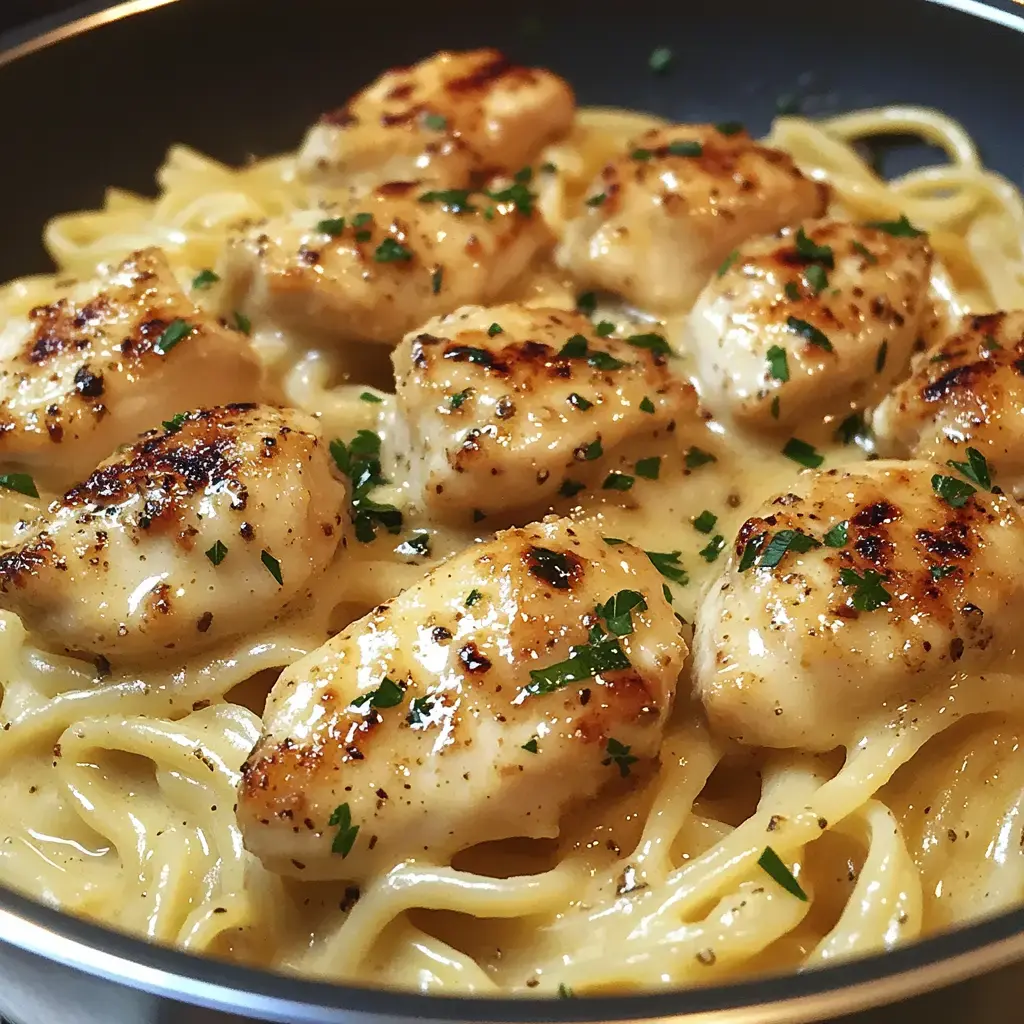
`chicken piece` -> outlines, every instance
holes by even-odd
[[[586,483],[600,486],[620,447],[627,442],[664,448],[680,417],[698,417],[694,389],[669,375],[664,339],[650,333],[632,338],[653,347],[641,347],[619,338],[597,336],[590,320],[579,314],[553,309],[507,305],[489,308],[467,307],[428,323],[405,338],[393,354],[399,410],[406,424],[416,486],[432,514],[451,519],[504,511],[533,509]]]
[[[906,370],[923,321],[929,313],[928,292],[932,253],[924,236],[896,236],[882,229],[825,219],[749,241],[739,247],[733,260],[708,282],[690,315],[687,333],[702,402],[715,415],[756,431],[786,431],[805,423],[848,414],[851,410],[873,405]]]
[[[679,125],[651,130],[641,135],[623,156],[605,166],[588,194],[586,211],[568,224],[558,258],[581,285],[610,291],[645,309],[668,312],[688,308],[708,279],[735,246],[752,236],[772,232],[786,225],[823,214],[829,198],[828,186],[805,179],[786,153],[754,143],[744,130],[726,134],[710,125]]]
[[[873,415],[873,426],[880,452],[894,456],[922,458],[944,463],[949,459],[964,460],[964,446],[974,446],[988,459],[994,479],[1004,488],[1019,496],[1024,488],[1024,311],[965,317],[957,334],[922,354],[916,361],[914,372],[885,399]]]
[[[344,536],[345,487],[335,475],[330,454],[317,436],[315,421],[303,414],[256,405],[236,405],[190,413],[168,431],[153,431],[105,462],[27,527],[27,536],[0,554],[0,607],[18,613],[37,638],[56,651],[101,656],[111,661],[157,661],[168,648],[177,659],[227,638],[258,628],[300,594],[331,560]]]
[[[516,198],[498,201],[461,192],[431,192],[426,186],[404,181],[381,187],[371,197],[351,198],[342,210],[301,212],[259,225],[229,241],[220,270],[225,282],[224,309],[240,308],[256,319],[266,317],[288,328],[337,342],[368,340],[394,345],[401,335],[426,319],[467,303],[495,301],[527,269],[537,252],[552,241],[524,182],[509,190]]]
[[[574,97],[568,84],[549,71],[512,65],[498,50],[484,49],[459,53],[443,51],[413,66],[391,69],[338,110],[326,114],[309,131],[298,156],[298,172],[309,182],[334,186],[367,185],[396,180],[425,180],[447,187],[466,187],[495,172],[515,172],[532,161],[544,146],[568,132],[574,115]]]
[[[727,565],[699,608],[694,646],[694,680],[715,730],[747,745],[824,751],[856,741],[859,726],[950,680],[955,674],[996,670],[1013,657],[1024,614],[1024,582],[1018,568],[1024,558],[1024,527],[1017,504],[1007,496],[977,491],[958,509],[937,494],[932,477],[942,473],[932,463],[877,461],[850,469],[804,474],[794,483],[793,492],[773,499],[741,527]]]
[[[439,863],[470,845],[511,837],[554,837],[564,808],[656,758],[687,648],[679,636],[679,623],[663,596],[660,576],[642,552],[627,545],[612,549],[590,528],[554,518],[507,532],[461,552],[401,595],[351,626],[284,672],[271,692],[264,716],[264,735],[243,769],[238,815],[246,846],[272,870],[301,877],[363,879],[412,856]]]
[[[160,249],[148,249],[135,253],[98,284],[83,286],[72,297],[33,310],[28,318],[11,320],[0,334],[0,464],[27,471],[59,490],[89,472],[117,446],[183,409],[260,398],[260,364],[244,335],[225,328],[193,304],[181,290]]]

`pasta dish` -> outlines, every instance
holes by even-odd
[[[755,972],[803,969],[889,948],[1016,905],[1024,898],[1024,774],[1014,625],[1024,608],[1024,418],[1024,207],[1016,187],[983,166],[966,129],[935,110],[893,106],[816,121],[781,115],[763,140],[738,123],[674,124],[631,110],[579,108],[563,79],[485,51],[440,54],[388,72],[310,127],[298,151],[233,169],[180,144],[169,149],[155,200],[110,187],[100,210],[57,215],[44,230],[57,273],[11,281],[0,292],[0,883],[83,918],[193,952],[318,979],[437,992],[562,997],[707,984]],[[940,146],[947,160],[887,181],[872,171],[860,143],[897,132]]]

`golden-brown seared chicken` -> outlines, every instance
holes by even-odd
[[[874,404],[905,371],[925,316],[932,252],[924,236],[895,236],[884,230],[825,219],[746,242],[704,288],[688,320],[687,346],[692,353],[702,402],[717,416],[759,431],[790,428]]]
[[[45,644],[55,650],[104,656],[112,662],[158,660],[167,648],[180,656],[259,626],[277,615],[331,560],[344,535],[345,488],[333,472],[331,459],[308,415],[261,406],[239,405],[191,413],[169,432],[153,431],[105,462],[34,521],[16,545],[0,553],[0,607],[16,612]]]
[[[75,297],[34,309],[27,319],[11,320],[0,334],[0,464],[26,469],[51,487],[62,488],[91,471],[112,449],[184,409],[260,398],[260,365],[245,336],[221,326],[185,297],[159,249],[148,249],[133,254],[96,287],[85,286]]]
[[[255,319],[267,318],[289,328],[339,341],[368,340],[394,345],[402,334],[425,320],[463,304],[496,300],[527,268],[538,251],[552,240],[523,183],[513,191],[514,198],[496,201],[480,194],[433,192],[425,185],[406,182],[388,184],[362,200],[354,197],[332,211],[304,211],[256,226],[229,242],[222,263],[225,309],[242,308]]]
[[[746,239],[823,213],[829,196],[827,186],[806,179],[786,153],[754,143],[744,130],[726,135],[711,125],[680,125],[647,131],[634,142],[627,153],[604,168],[588,194],[585,211],[568,225],[558,259],[582,285],[611,291],[646,309],[666,311],[688,308],[710,275],[737,245]]]
[[[1019,495],[1024,489],[1024,311],[965,317],[957,334],[922,354],[916,362],[914,372],[883,401],[872,419],[880,450],[893,456],[927,458],[944,464],[948,459],[964,460],[964,447],[975,446],[988,459],[996,483]]]
[[[562,810],[657,757],[677,678],[687,652],[658,574],[642,552],[627,546],[610,549],[592,529],[552,518],[471,547],[434,570],[429,576],[286,670],[272,689],[264,716],[265,734],[244,767],[238,814],[246,845],[273,870],[306,878],[365,878],[409,857],[440,863],[462,848],[507,837],[556,837]]]
[[[944,484],[941,469],[930,463],[877,461],[854,469],[805,474],[794,483],[793,492],[774,499],[741,527],[722,576],[708,593],[698,615],[694,648],[695,684],[715,730],[748,745],[826,750],[856,740],[858,726],[951,679],[958,672],[973,673],[999,667],[1013,657],[1024,616],[1024,579],[1018,569],[1024,556],[1024,527],[1017,504],[1006,496],[977,491],[958,508],[935,492],[934,475],[957,503],[958,474]]]
[[[567,83],[549,71],[513,65],[495,49],[455,53],[443,51],[413,66],[389,70],[340,109],[325,114],[307,135],[298,158],[299,171],[307,180],[332,185],[370,185],[386,181],[419,179],[450,187],[464,187],[494,172],[512,173],[529,164],[545,145],[569,131],[574,111],[574,97]]]
[[[413,473],[428,509],[447,518],[468,518],[472,510],[482,513],[534,509],[561,494],[570,496],[585,485],[600,486],[625,442],[664,448],[680,417],[697,417],[694,389],[668,374],[667,342],[656,334],[637,335],[626,339],[598,336],[588,318],[574,312],[509,304],[492,308],[467,307],[428,323],[405,338],[394,354],[399,410],[407,426]]]

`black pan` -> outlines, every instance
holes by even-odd
[[[1024,16],[1018,4],[953,0],[674,0],[633,0],[618,4],[518,0],[502,3],[408,0],[137,0],[62,27],[54,20],[0,39],[0,225],[0,279],[48,269],[39,230],[54,212],[97,206],[109,183],[152,193],[153,174],[170,142],[183,141],[228,162],[294,148],[308,123],[390,65],[411,62],[437,49],[497,45],[518,61],[549,66],[572,82],[582,103],[631,106],[685,121],[743,119],[755,133],[765,131],[779,104],[812,116],[884,102],[935,104],[964,122],[980,141],[987,163],[1018,182],[1024,169],[1024,142],[1015,105],[1024,94]],[[762,1024],[829,1019],[857,1010],[856,1024],[927,1020],[935,1024],[1004,1024],[1019,1017],[1024,994],[1024,967],[1004,966],[1024,959],[1024,909],[887,954],[825,970],[672,994],[552,1001],[447,999],[324,985],[266,974],[158,948],[70,918],[0,889],[0,1011],[18,1024],[206,1024],[251,1021],[375,1023],[423,1018],[441,1021],[684,1021],[688,1024]],[[670,46],[676,55],[669,75],[653,75],[647,59],[655,46]],[[895,170],[922,156],[896,142],[877,156]],[[78,4],[75,13],[92,14],[101,5]],[[898,998],[925,992],[895,1007]]]

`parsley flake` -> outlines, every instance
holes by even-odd
[[[423,193],[419,197],[420,203],[437,203],[448,212],[455,214],[474,212],[477,208],[468,201],[472,194],[471,190],[459,189],[449,189],[447,190],[434,190]]]
[[[639,404],[640,411],[649,414],[653,414],[655,411],[655,407],[649,398],[645,396]]]
[[[774,850],[770,847],[766,847],[758,861],[758,865],[778,884],[788,892],[804,902],[808,902],[808,897],[790,870]]]
[[[493,337],[499,334],[503,333],[503,329],[499,324],[495,322],[490,325],[488,329],[487,333],[489,337]]]
[[[370,712],[371,708],[388,709],[398,705],[402,702],[404,695],[402,688],[392,679],[386,676],[375,689],[368,691],[355,700],[351,706],[361,714],[366,715]]]
[[[656,355],[669,356],[674,355],[667,341],[662,335],[655,333],[647,333],[629,336],[625,339],[627,343],[637,348],[649,350]]]
[[[447,126],[447,119],[442,115],[434,113],[426,113],[423,118],[423,122],[424,126],[433,131],[444,131]]]
[[[763,533],[751,538],[745,543],[738,565],[738,570],[743,573],[753,567],[760,551],[768,537],[768,533]]]
[[[592,292],[586,292],[577,296],[576,301],[576,310],[589,317],[595,312],[597,303],[596,293]]]
[[[567,479],[562,482],[558,494],[563,497],[569,498],[573,497],[581,491],[585,489],[585,484],[571,479]]]
[[[818,468],[824,461],[824,456],[817,452],[813,445],[794,437],[788,440],[782,450],[782,454],[795,462],[808,468]]]
[[[688,584],[689,580],[688,574],[679,561],[680,551],[666,552],[659,552],[645,551],[644,553],[660,574],[671,581],[684,586]]]
[[[777,532],[763,548],[757,561],[758,568],[776,568],[790,550],[800,555],[821,546],[820,542],[796,529],[785,529]]]
[[[416,698],[411,702],[409,713],[406,720],[410,726],[416,727],[428,725],[433,708],[438,699],[434,694],[428,694],[422,697]]]
[[[828,287],[828,279],[827,272],[821,264],[816,263],[807,267],[804,273],[805,280],[815,295],[820,294],[824,289]]]
[[[739,257],[739,253],[738,249],[734,249],[728,254],[719,266],[717,270],[717,277],[720,278],[724,276],[737,260]]]
[[[154,349],[164,355],[192,333],[193,327],[185,319],[177,318],[170,323],[162,332],[154,345]]]
[[[992,489],[991,473],[987,461],[980,451],[973,447],[967,447],[965,451],[968,457],[968,462],[961,462],[949,459],[946,464],[974,483],[980,488],[987,491]]]
[[[390,236],[383,239],[374,252],[374,260],[379,263],[402,262],[412,260],[412,251]]]
[[[430,535],[424,532],[413,535],[395,547],[395,553],[413,557],[422,557],[430,555]]]
[[[224,559],[228,551],[227,547],[218,539],[204,554],[214,566],[219,566]]]
[[[643,162],[649,161],[653,155],[651,150],[643,148],[637,148],[632,151],[631,155],[631,159]]]
[[[636,464],[635,471],[638,476],[651,480],[658,480],[660,473],[660,469],[661,457],[650,457],[639,460]]]
[[[804,338],[810,343],[829,352],[833,351],[832,344],[826,335],[816,327],[804,320],[789,315],[786,322],[787,329]]]
[[[704,450],[696,446],[692,446],[685,452],[684,461],[686,468],[691,469],[695,469],[707,464],[712,463],[717,461],[717,457],[711,453]]]
[[[593,407],[593,403],[579,394],[574,392],[569,395],[567,399],[570,405],[580,411],[586,411]]]
[[[280,562],[264,549],[261,552],[261,560],[263,564],[279,585],[283,585],[283,580]]]
[[[697,531],[705,534],[709,534],[717,523],[718,518],[715,514],[708,510],[704,510],[698,516],[693,519],[692,524]]]
[[[431,282],[432,294],[436,295],[440,293],[443,281],[443,267],[437,267],[432,271],[431,278]]]
[[[845,567],[841,569],[839,581],[841,585],[855,588],[849,602],[857,610],[867,612],[874,611],[891,601],[892,595],[882,586],[884,575],[868,568],[861,574],[851,568]]]
[[[471,607],[477,603],[484,597],[480,590],[474,588],[467,597],[464,603],[465,607]]]
[[[630,490],[633,486],[634,482],[634,477],[617,471],[612,471],[607,475],[601,487],[605,489],[623,492]]]
[[[962,480],[952,477],[939,474],[934,474],[931,481],[934,493],[953,508],[962,508],[977,490],[974,486]]]
[[[332,842],[332,853],[340,854],[343,859],[350,853],[359,832],[359,826],[352,826],[351,813],[348,803],[344,803],[335,808],[328,821],[329,826],[335,826],[339,829]]]
[[[208,267],[202,270],[193,278],[191,286],[193,290],[206,290],[214,284],[220,281],[220,276]]]
[[[803,261],[820,263],[829,268],[834,268],[834,256],[832,248],[827,245],[819,245],[807,236],[802,226],[796,234],[795,241],[796,253]]]
[[[459,409],[471,395],[473,390],[472,388],[467,388],[450,396],[448,402],[451,409]]]
[[[589,443],[581,446],[575,450],[574,454],[579,461],[593,461],[599,458],[604,454],[601,440],[599,436],[595,441]]]
[[[842,548],[848,543],[848,521],[841,521],[830,528],[823,537],[823,541],[826,546],[834,548]]]
[[[724,548],[726,543],[724,535],[719,534],[714,536],[706,546],[700,550],[699,555],[708,563],[712,563],[717,560]]]
[[[631,616],[633,611],[643,611],[648,607],[643,595],[638,592],[630,590],[621,590],[606,602],[596,607],[596,612],[605,622],[609,633],[619,637],[630,635],[634,632],[634,628]]]
[[[315,229],[317,232],[325,234],[331,237],[337,237],[341,235],[345,229],[347,220],[343,217],[325,219],[318,222]]]
[[[359,395],[361,401],[372,404],[379,404],[383,402],[383,400],[380,396],[368,391],[364,391]]]
[[[531,695],[546,695],[563,688],[574,682],[592,678],[602,673],[629,668],[631,664],[616,638],[605,634],[596,626],[591,632],[591,639],[587,644],[570,646],[569,658],[542,669],[530,670],[530,681],[524,692]]]
[[[867,222],[866,227],[880,230],[894,237],[904,237],[913,238],[922,236],[926,233],[914,227],[904,213],[897,221],[883,221]]]
[[[883,339],[876,354],[875,367],[875,372],[880,373],[884,368],[887,360],[888,344],[887,339]]]
[[[538,740],[536,736],[533,736],[527,743],[521,745],[521,749],[534,754],[538,754]]]
[[[595,333],[600,337],[607,337],[615,333],[616,327],[614,323],[607,321],[600,321],[595,328]]]
[[[770,376],[774,379],[781,382],[786,382],[790,379],[787,350],[777,345],[772,345],[767,352],[767,358]]]
[[[845,418],[839,425],[834,434],[835,439],[841,441],[845,446],[857,441],[870,439],[870,431],[861,412],[855,412]]]
[[[693,157],[700,157],[703,153],[703,146],[701,142],[696,140],[678,140],[669,143],[667,148],[668,153],[674,156]]]
[[[878,258],[860,242],[855,239],[851,244],[854,251],[863,257],[869,265],[876,265],[878,262]]]
[[[167,434],[172,434],[178,432],[188,417],[187,413],[182,412],[174,415],[170,420],[162,421],[162,426]]]
[[[619,768],[620,776],[624,778],[630,775],[630,766],[639,760],[636,756],[631,755],[631,746],[623,744],[614,738],[609,738],[607,743],[606,750],[608,757],[602,760],[602,765],[608,766],[614,763]]]
[[[604,204],[607,198],[607,194],[603,192],[589,197],[585,200],[586,205],[593,208],[599,207]]]
[[[933,581],[938,581],[956,572],[958,566],[946,564],[947,565],[933,565],[928,568]]]

